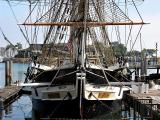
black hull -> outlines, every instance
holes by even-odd
[[[80,113],[79,101],[78,98],[74,100],[60,101],[45,101],[34,99],[32,99],[33,105],[33,110],[36,120],[38,120],[42,118],[66,118],[79,119],[83,117],[83,118],[88,119],[92,118],[96,118],[99,116],[107,114],[114,111],[112,110],[115,110],[114,105],[115,107],[115,102],[117,103],[120,101],[103,101],[103,103],[99,101],[90,101],[83,99],[82,102],[82,107],[81,112],[82,110],[82,116],[80,115],[81,111]],[[120,107],[121,106],[118,106],[118,110]],[[116,108],[117,110],[117,105]]]
[[[116,101],[102,100],[104,101],[94,100],[86,100],[84,97],[84,81],[79,78],[85,77],[80,75],[80,76],[77,77],[77,98],[75,99],[71,99],[73,98],[66,100],[46,100],[36,99],[32,98],[33,110],[37,119],[37,120],[43,118],[63,118],[80,119],[84,118],[86,119],[97,118],[97,116],[100,116],[105,114],[112,113],[115,109],[114,105],[116,104],[114,103],[119,101],[118,100]],[[119,105],[118,107],[116,106],[118,109],[122,109],[121,108]]]

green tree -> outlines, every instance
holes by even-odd
[[[7,51],[7,56],[10,57],[15,53],[16,49],[14,45],[10,44],[6,46],[5,51]]]
[[[112,42],[112,44],[111,42],[114,53],[116,57],[125,56],[125,55],[127,51],[127,48],[124,46],[125,45],[118,42]]]
[[[142,54],[145,54],[147,56],[152,56],[153,58],[154,54],[156,54],[156,50],[154,49],[143,49],[142,52]]]
[[[135,50],[127,52],[127,56],[141,56],[141,52],[137,51],[138,50]]]
[[[22,49],[22,44],[19,42],[17,42],[15,46],[18,50],[21,49]]]
[[[16,51],[22,49],[22,44],[18,42],[17,41],[16,45],[10,44],[7,45],[5,49],[5,51],[9,51],[7,52],[8,56],[13,56],[11,55],[15,54]]]
[[[115,56],[113,52],[113,50],[111,46],[106,45],[102,42],[97,41],[95,44],[95,46],[98,52],[101,57],[100,59],[102,59],[100,60],[104,62],[105,59],[105,62],[108,64],[106,65],[110,65],[114,64],[115,60]]]

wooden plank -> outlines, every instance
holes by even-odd
[[[96,27],[100,26],[115,25],[138,25],[147,24],[149,23],[139,22],[53,22],[49,23],[43,22],[38,22],[34,23],[28,23],[18,24],[21,25],[25,25],[40,26],[64,26],[79,27],[84,27],[85,24],[87,27]]]
[[[16,98],[20,96],[21,87],[15,86],[8,86],[3,89],[1,89],[0,94],[0,109],[4,109],[5,107],[6,106],[12,102],[16,100]]]

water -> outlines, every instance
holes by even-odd
[[[32,104],[30,98],[27,96],[21,96],[21,98],[17,100],[9,106],[4,110],[1,111],[1,115],[2,115],[0,118],[1,118],[0,120],[24,120],[25,118],[25,116],[27,116],[29,112],[30,112],[32,108]]]
[[[23,73],[26,73],[28,66],[28,64],[26,64],[14,63],[13,66],[13,77],[12,75],[13,79],[13,83],[14,82],[17,80],[21,81],[22,82],[23,82],[25,78],[25,74]]]
[[[5,64],[4,63],[0,63],[0,88],[4,87],[5,83]]]
[[[29,96],[24,95],[23,97],[22,95],[19,99],[14,102],[4,110],[0,110],[0,120],[24,120],[25,118],[32,109],[32,104],[30,99]],[[24,73],[26,72],[28,65],[29,64],[24,64],[14,63],[12,67],[13,71],[13,74],[12,79],[13,77],[13,82],[18,81],[16,80],[20,81],[24,81],[25,75]],[[5,84],[5,65],[4,63],[0,63],[0,88],[3,88]]]
[[[25,74],[24,73],[26,72],[28,65],[28,64],[13,63],[12,69],[13,71],[12,70],[13,74],[12,72],[13,83],[16,81],[24,81],[25,77]],[[4,87],[5,85],[5,64],[4,63],[0,63],[0,87]]]

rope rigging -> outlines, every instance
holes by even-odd
[[[66,44],[69,40],[68,36],[72,36],[73,38],[72,44],[79,43],[75,40],[80,36],[80,32],[82,32],[86,34],[83,42],[81,43],[87,42],[86,47],[93,44],[94,50],[98,56],[99,61],[102,65],[102,57],[107,61],[107,65],[113,64],[115,61],[114,52],[113,54],[112,46],[111,42],[114,38],[108,33],[109,25],[115,25],[113,30],[115,34],[116,38],[115,38],[120,44],[123,40],[121,33],[121,27],[118,25],[125,25],[125,46],[127,46],[131,38],[132,30],[132,26],[134,23],[128,15],[128,10],[127,5],[133,5],[137,12],[142,22],[136,24],[143,24],[143,20],[136,6],[138,2],[139,3],[144,1],[142,0],[100,0],[102,1],[96,0],[88,0],[85,6],[85,13],[81,12],[83,8],[76,7],[81,4],[85,4],[77,1],[69,0],[57,0],[53,1],[51,0],[39,1],[35,1],[29,0],[29,13],[25,20],[24,19],[24,24],[27,24],[27,22],[33,22],[33,24],[37,24],[41,22],[51,23],[55,23],[55,25],[41,26],[31,26],[30,30],[24,25],[23,31],[19,24],[19,27],[22,33],[29,44],[34,43],[38,43],[39,37],[43,31],[43,43],[41,49],[42,53],[41,57],[44,64],[47,60],[47,59],[51,58],[55,51],[59,49],[57,46],[61,44],[63,50]],[[130,49],[133,50],[135,44],[142,28],[141,27]],[[16,21],[18,22],[9,0],[7,0],[8,3]],[[56,53],[64,59],[68,57],[67,53],[64,56],[63,52]],[[127,21],[129,26],[129,34],[126,33],[127,29],[126,25]],[[125,3],[124,10],[121,9],[122,2]],[[77,29],[70,25],[79,26]],[[81,22],[82,17],[85,17],[83,21]],[[105,25],[98,26],[100,23]],[[78,48],[73,47],[75,51]],[[110,51],[109,53],[104,51],[106,50]],[[81,31],[82,27],[85,31]],[[52,62],[48,60],[48,64]],[[96,27],[100,26],[99,30]],[[85,48],[82,48],[82,52],[85,49]],[[88,27],[92,27],[91,29]],[[38,45],[37,48],[34,49],[38,49]],[[123,53],[124,55],[127,53]],[[89,36],[88,33],[89,30]],[[79,49],[80,52],[80,48]]]
[[[18,23],[18,19],[17,18],[11,5],[9,0],[6,0],[10,8],[15,20],[16,20],[17,24]],[[21,27],[20,26],[19,24],[18,26],[20,30],[20,31],[25,39],[28,43],[30,45],[29,39],[27,37],[24,33]]]

